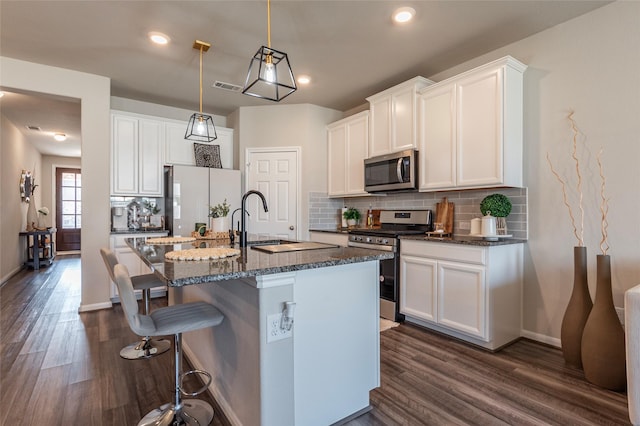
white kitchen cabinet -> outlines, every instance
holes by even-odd
[[[514,244],[487,246],[464,245],[401,239],[400,274],[400,312],[406,316],[406,320],[456,337],[492,350],[497,349],[518,338],[521,331],[521,302],[523,267],[523,244]]]
[[[523,74],[527,66],[510,57],[506,57],[422,89],[419,96],[418,147],[420,154],[420,190],[427,191],[460,188],[473,188],[503,186],[522,187],[523,180]]]
[[[387,154],[404,150],[417,148],[417,95],[419,90],[433,83],[429,80],[419,76],[367,98],[370,105],[370,130],[368,148],[368,156],[372,157]]]
[[[324,243],[331,244],[335,244],[343,247],[347,247],[348,243],[348,234],[344,233],[322,232],[315,231],[310,231],[309,235],[311,241]]]
[[[364,160],[368,156],[369,112],[365,111],[331,124],[327,126],[328,150],[328,197],[336,197],[368,195],[364,188]]]
[[[112,113],[112,145],[111,150],[112,158],[111,195],[130,195],[163,196],[163,161],[164,127],[162,121],[131,114]]]
[[[110,249],[115,253],[119,263],[126,266],[131,276],[147,274],[152,273],[151,269],[140,259],[126,243],[125,239],[129,238],[152,237],[160,237],[165,236],[169,233],[165,231],[156,233],[119,234],[110,236]],[[163,286],[152,289],[152,297],[156,295],[164,295],[166,291],[166,287]],[[111,282],[110,295],[112,299],[118,299],[118,292],[115,283]]]
[[[165,120],[165,163],[173,165],[195,165],[194,145],[194,141],[188,140],[184,138],[187,125],[187,121]],[[219,145],[222,167],[226,169],[233,169],[234,165],[233,138],[233,129],[216,126],[217,139],[210,143],[212,145]]]

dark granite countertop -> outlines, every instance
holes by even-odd
[[[177,287],[188,285],[273,274],[300,270],[320,268],[367,261],[393,258],[393,253],[381,251],[349,247],[341,247],[300,251],[270,254],[248,247],[241,249],[240,255],[216,260],[192,261],[166,260],[163,256],[170,251],[187,249],[213,247],[229,247],[228,242],[224,244],[215,240],[199,240],[182,244],[146,244],[146,238],[126,238],[127,244],[137,253],[139,257],[167,282],[167,285]],[[236,243],[235,248],[239,248]]]
[[[463,235],[458,235],[448,238],[433,237],[421,234],[419,235],[412,235],[400,236],[400,240],[412,240],[450,244],[466,245],[487,247],[494,246],[526,243],[526,240],[510,238],[500,238],[496,241],[493,241],[478,237],[474,237]]]
[[[309,229],[309,232],[316,232],[333,233],[344,234],[348,234],[348,229],[346,228],[338,228],[336,229]]]
[[[110,234],[112,235],[125,234],[140,234],[159,233],[163,233],[168,234],[168,230],[160,229],[156,228],[153,228],[149,229],[141,229],[135,230],[131,229],[125,230],[111,230]]]

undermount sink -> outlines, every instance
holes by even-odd
[[[338,245],[315,242],[301,242],[282,240],[274,240],[270,241],[263,241],[267,244],[261,244],[261,241],[251,243],[250,245],[252,249],[269,253],[278,253],[298,251],[312,250],[334,248],[338,247]]]

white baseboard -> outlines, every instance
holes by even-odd
[[[537,333],[525,330],[521,330],[521,336],[529,339],[550,345],[561,349],[561,341],[560,339]]]
[[[78,312],[85,312],[112,308],[113,306],[112,302],[101,302],[103,303],[90,304],[86,305],[82,305],[78,308]]]

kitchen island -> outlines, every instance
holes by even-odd
[[[239,425],[328,425],[369,410],[369,391],[379,386],[379,260],[391,257],[391,253],[356,248],[334,247],[271,254],[249,247],[240,249],[239,256],[203,261],[165,261],[165,253],[176,250],[224,246],[212,240],[199,240],[187,243],[163,245],[147,244],[145,238],[127,239],[129,246],[169,285],[169,304],[203,301],[213,303],[225,316],[223,323],[215,328],[186,333],[184,337],[185,352],[195,368],[203,369],[212,373],[213,381],[209,389],[231,423]],[[290,332],[280,328],[281,315],[287,301],[295,303],[294,321]]]

